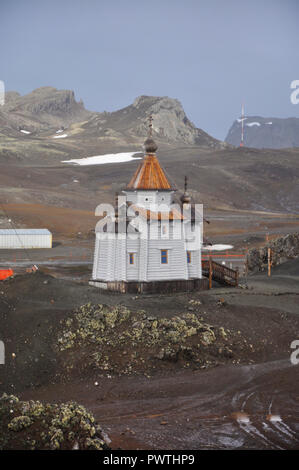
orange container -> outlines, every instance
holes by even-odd
[[[0,280],[3,280],[13,275],[14,273],[12,269],[0,269]]]

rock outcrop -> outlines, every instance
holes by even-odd
[[[295,233],[293,234],[289,234],[283,237],[271,241],[266,245],[257,249],[253,249],[249,251],[247,257],[248,267],[249,271],[263,271],[267,269],[268,263],[268,248],[271,248],[271,254],[272,266],[276,266],[281,264],[291,259],[299,258],[299,233]]]
[[[77,121],[81,121],[90,117],[93,113],[86,110],[82,101],[77,102],[73,91],[69,90],[58,90],[52,87],[41,87],[22,97],[18,92],[7,92],[5,95],[5,103],[0,112],[5,116],[7,123],[10,123],[11,127],[17,129],[21,127],[27,128],[31,131],[42,129],[53,126],[68,125]]]
[[[148,129],[148,119],[150,115],[153,117],[153,136],[158,142],[169,144],[193,146],[193,145],[214,148],[219,148],[226,147],[226,144],[215,139],[194,125],[187,117],[181,104],[178,100],[167,97],[144,96],[144,95],[135,99],[133,104],[114,112],[96,113],[86,127],[90,129],[96,129],[99,135],[108,136],[112,134],[116,138],[123,138],[140,142],[147,135]]]
[[[136,98],[132,105],[132,112],[137,111],[142,121],[136,127],[136,133],[141,136],[146,135],[147,129],[147,123],[143,116],[153,115],[153,135],[172,142],[179,142],[191,145],[196,145],[219,146],[220,142],[210,136],[200,129],[196,128],[194,124],[188,119],[180,102],[176,99],[165,97],[140,96]]]

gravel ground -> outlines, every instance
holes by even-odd
[[[21,276],[2,282],[0,291],[1,335],[6,347],[6,365],[2,367],[0,392],[17,394],[22,398],[53,402],[75,400],[92,411],[112,438],[111,447],[134,448],[298,448],[298,381],[294,381],[295,366],[290,363],[291,341],[298,339],[299,318],[296,308],[298,289],[296,261],[285,267],[276,268],[270,280],[263,274],[248,277],[248,289],[215,288],[206,292],[157,296],[132,296],[103,292],[84,283],[58,279],[41,272]],[[72,312],[88,302],[110,306],[121,305],[133,311],[145,310],[147,315],[168,318],[188,312],[200,315],[204,322],[236,332],[252,346],[252,350],[244,349],[238,357],[234,354],[216,367],[199,370],[183,367],[180,361],[149,374],[146,367],[129,376],[106,373],[96,369],[84,370],[84,362],[70,375],[65,374],[63,358],[53,345],[65,322]],[[78,363],[84,358],[77,354],[75,359]],[[280,418],[271,418],[275,414]],[[245,415],[250,416],[249,423]]]

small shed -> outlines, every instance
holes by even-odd
[[[0,229],[0,249],[27,249],[52,248],[52,236],[51,232],[47,229]]]

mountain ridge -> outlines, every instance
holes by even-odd
[[[244,116],[244,144],[246,147],[261,148],[271,148],[275,149],[284,148],[295,148],[299,147],[299,118],[294,117],[286,118],[281,118],[254,116]],[[240,146],[242,118],[240,117],[234,121],[228,132],[225,140],[229,145]]]
[[[5,129],[15,131],[25,130],[36,135],[41,131],[50,130],[61,127],[65,128],[76,123],[84,123],[81,127],[81,132],[87,131],[89,137],[94,133],[93,137],[107,137],[119,140],[119,144],[132,140],[136,141],[147,135],[148,127],[148,116],[153,115],[153,134],[155,138],[167,144],[171,143],[204,146],[212,148],[221,148],[227,145],[217,140],[193,124],[186,115],[181,103],[176,99],[165,96],[161,97],[142,95],[136,98],[134,102],[123,108],[110,112],[87,111],[82,100],[76,101],[74,92],[70,90],[58,90],[52,87],[42,87],[22,96],[18,92],[12,91],[6,93],[6,102],[0,111],[0,122]]]

